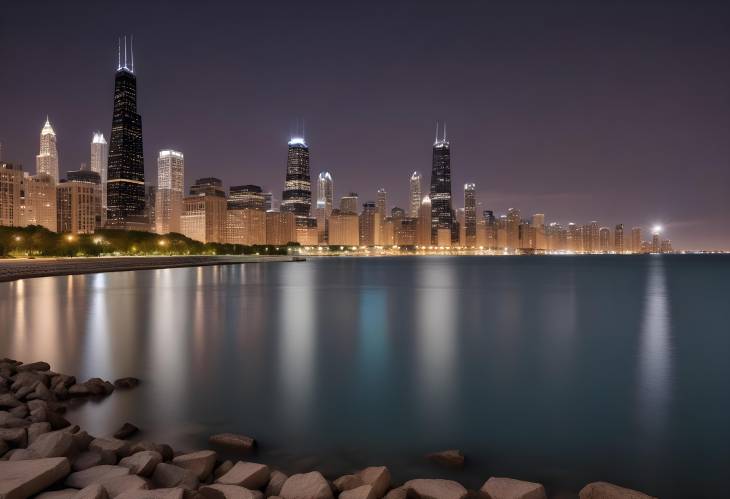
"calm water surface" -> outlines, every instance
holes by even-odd
[[[43,278],[0,284],[0,356],[49,361],[55,370],[77,374],[80,378],[138,376],[145,382],[137,390],[116,393],[100,403],[87,403],[69,414],[70,419],[101,435],[130,420],[145,430],[145,437],[169,442],[182,449],[205,446],[208,434],[224,430],[251,434],[262,443],[259,458],[291,472],[316,467],[331,475],[367,464],[389,464],[400,480],[418,475],[451,477],[475,489],[490,475],[504,475],[544,482],[552,496],[568,497],[590,480],[608,480],[664,497],[718,497],[726,494],[726,473],[730,465],[730,258],[722,256],[589,257],[333,258],[305,262],[175,269]],[[445,448],[461,448],[469,460],[465,471],[445,471],[423,462],[421,454]]]

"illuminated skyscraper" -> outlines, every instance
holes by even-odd
[[[107,187],[108,165],[108,145],[103,134],[96,131],[93,135],[90,150],[90,170],[99,174],[101,181],[102,211],[103,220],[101,224],[105,224],[107,205]]]
[[[59,183],[59,164],[57,148],[57,142],[56,135],[47,116],[47,119],[42,129],[40,137],[40,148],[39,153],[36,157],[36,174],[47,174],[52,177],[55,183]]]
[[[311,188],[309,158],[309,149],[304,139],[299,137],[294,137],[288,143],[287,167],[285,187],[282,197],[281,211],[294,213],[299,220],[310,216],[311,204]]]
[[[155,231],[159,234],[166,234],[172,232],[179,233],[181,230],[180,223],[183,207],[184,181],[184,153],[172,150],[161,150],[158,156],[158,182],[156,194],[155,225]]]
[[[329,218],[333,208],[333,198],[334,194],[333,181],[331,174],[325,171],[318,174],[318,186],[316,212],[318,235],[318,241],[322,244],[326,243],[328,239],[328,226]]]
[[[330,223],[329,244],[341,246],[357,246],[359,243],[359,217],[355,212],[349,211],[343,211],[336,209],[331,212]]]
[[[142,120],[137,111],[137,84],[134,69],[133,48],[130,42],[130,64],[128,65],[126,36],[124,42],[124,58],[122,63],[122,51],[120,42],[118,53],[118,66],[115,78],[114,104],[112,125],[109,148],[107,183],[107,227],[112,228],[146,230],[150,225],[145,215],[146,201],[143,149]]]
[[[636,254],[641,253],[641,242],[642,244],[641,227],[633,227],[631,233],[631,252]]]
[[[430,190],[430,197],[432,209],[432,242],[437,243],[439,239],[439,229],[447,229],[451,230],[454,226],[452,206],[450,147],[446,134],[446,130],[444,125],[441,138],[438,137],[439,128],[437,123],[435,140],[433,145],[432,158],[432,168]],[[454,241],[459,235],[452,232],[451,240]],[[442,243],[445,237],[441,235]]]
[[[377,192],[376,205],[377,211],[380,217],[384,219],[387,215],[387,193],[385,188],[379,188]]]
[[[68,180],[58,183],[56,195],[57,223],[57,231],[75,234],[89,234],[101,227],[101,194],[100,177],[98,173],[87,170],[68,171],[67,176]]]
[[[358,210],[358,193],[352,192],[347,195],[342,197],[340,201],[340,212],[346,212],[353,213],[357,214]]]
[[[234,209],[252,209],[262,211],[266,211],[266,203],[264,194],[261,187],[257,185],[241,185],[239,186],[231,186],[229,189],[229,194],[227,202],[227,206],[229,210]]]
[[[417,244],[423,246],[432,246],[431,221],[431,202],[429,196],[424,196],[421,202],[418,214],[417,231]]]
[[[520,210],[513,208],[509,208],[506,218],[506,246],[510,251],[514,251],[520,247],[519,232],[519,228],[521,221]]]
[[[409,216],[413,218],[419,217],[419,213],[422,201],[422,187],[421,185],[422,177],[420,172],[414,171],[410,177],[409,190]]]
[[[47,174],[39,174],[32,176],[26,175],[23,180],[23,189],[25,196],[25,203],[22,224],[23,226],[32,225],[40,225],[54,232],[57,230],[56,203],[56,184],[51,176]]]
[[[463,231],[465,236],[464,245],[468,247],[472,247],[476,246],[477,226],[476,199],[476,185],[473,183],[467,183],[464,187],[464,227]]]
[[[601,253],[608,253],[611,251],[610,230],[608,227],[601,227],[599,230],[599,244]]]
[[[652,231],[652,235],[651,252],[654,253],[661,253],[661,242],[660,237],[661,227],[654,227]]]
[[[380,211],[380,207],[375,202],[364,202],[362,211],[359,216],[359,244],[362,246],[372,246],[378,243],[380,239],[379,234],[382,217]]]
[[[624,241],[624,231],[623,224],[616,224],[614,231],[614,251],[618,254],[623,254],[625,250]]]
[[[20,226],[22,222],[21,209],[21,193],[23,181],[23,173],[21,165],[14,165],[10,163],[0,162],[0,225],[9,226]]]
[[[534,230],[535,234],[535,249],[543,251],[547,249],[546,233],[545,220],[545,215],[541,213],[537,213],[532,216],[531,226]]]

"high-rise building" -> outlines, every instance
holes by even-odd
[[[385,188],[379,188],[377,192],[376,205],[377,210],[378,214],[381,218],[385,218],[387,215],[387,193]]]
[[[264,199],[265,211],[275,211],[279,209],[278,201],[273,197],[273,192],[263,192]]]
[[[100,174],[88,170],[68,171],[67,179],[57,185],[56,197],[57,231],[75,234],[89,234],[94,233],[96,229],[101,227],[101,189]]]
[[[311,188],[309,158],[309,150],[308,146],[303,138],[295,137],[288,142],[288,146],[287,165],[285,187],[282,198],[281,211],[294,213],[297,218],[305,218],[310,216],[311,202]]]
[[[661,251],[661,244],[660,235],[659,231],[655,229],[652,234],[651,251],[653,253],[660,253]]]
[[[431,221],[431,204],[430,197],[426,194],[422,199],[418,214],[417,233],[417,244],[420,246],[432,246]]]
[[[520,247],[520,235],[519,228],[521,221],[520,210],[513,208],[509,208],[506,218],[506,235],[507,239],[506,244],[506,248],[510,251],[514,251]]]
[[[663,253],[671,253],[673,252],[673,248],[670,240],[666,239],[665,239],[661,241],[660,252]]]
[[[196,180],[190,188],[188,193],[192,196],[207,195],[225,198],[225,192],[222,181],[220,179],[213,177],[204,177]]]
[[[36,174],[49,174],[57,184],[59,180],[59,164],[56,135],[47,116],[46,121],[41,131],[40,140],[40,148],[39,153],[36,157]]]
[[[464,187],[464,229],[463,231],[465,236],[464,245],[468,247],[475,247],[477,244],[477,219],[476,196],[476,184],[472,183],[466,183]]]
[[[609,227],[601,227],[599,230],[599,245],[601,253],[610,253],[612,245],[611,243],[610,236],[611,233]]]
[[[57,231],[57,220],[56,211],[57,207],[56,194],[56,184],[51,176],[47,174],[39,174],[31,176],[26,174],[23,179],[24,204],[21,225],[25,226],[32,225],[40,225],[52,231]]]
[[[145,216],[148,221],[149,230],[155,231],[156,225],[156,217],[157,186],[146,182],[145,187]]]
[[[331,212],[330,222],[329,245],[338,246],[358,246],[359,242],[359,218],[356,212],[346,211],[335,209]]]
[[[359,216],[359,245],[364,246],[373,246],[380,243],[380,239],[379,233],[380,231],[382,218],[379,206],[373,201],[363,203],[363,209]]]
[[[437,123],[435,140],[432,152],[432,169],[430,189],[430,196],[432,208],[432,241],[438,243],[439,239],[439,229],[447,229],[451,231],[454,225],[453,221],[451,179],[450,145],[446,137],[446,130],[444,124],[442,138],[438,136],[439,128]],[[452,241],[459,235],[452,233]],[[440,238],[443,243],[444,235]]]
[[[641,243],[642,243],[641,228],[639,227],[633,227],[631,231],[631,252],[637,254],[642,252]]]
[[[226,215],[226,200],[224,196],[203,192],[197,195],[191,195],[183,198],[183,208],[180,223],[180,232],[187,237],[204,243],[223,242],[225,237]]]
[[[422,185],[421,187],[422,176],[420,172],[415,171],[410,175],[409,190],[409,216],[413,218],[418,218],[422,201]]]
[[[0,162],[0,225],[9,226],[20,226],[22,222],[21,209],[21,194],[23,179],[23,173],[21,165],[14,165],[10,163]]]
[[[317,197],[316,214],[318,234],[318,242],[321,244],[326,244],[328,240],[328,226],[329,218],[333,208],[333,201],[334,195],[333,180],[331,174],[325,171],[318,174],[318,186]]]
[[[358,194],[353,192],[352,192],[347,195],[342,197],[340,201],[340,212],[346,212],[353,213],[357,214],[358,210],[357,206],[358,204]]]
[[[616,224],[614,231],[614,251],[618,254],[622,254],[625,252],[624,239],[624,229],[623,224]]]
[[[279,211],[270,211],[266,213],[266,243],[270,245],[286,245],[297,240],[296,225],[296,217],[293,212]]]
[[[181,232],[180,223],[183,208],[184,182],[184,156],[182,152],[167,149],[159,151],[158,162],[158,180],[155,213],[155,230],[158,234],[177,233]]]
[[[228,203],[228,209],[246,209],[246,208],[265,211],[265,198],[261,187],[256,185],[242,185],[240,186],[231,186],[229,190]]]
[[[137,111],[137,84],[134,69],[133,48],[130,42],[131,65],[127,61],[127,41],[124,37],[124,58],[122,63],[121,42],[118,51],[118,66],[115,77],[114,106],[109,148],[107,183],[107,227],[112,228],[144,230],[148,229],[148,221],[145,216],[146,201],[143,148],[142,120]]]
[[[267,213],[262,210],[249,208],[235,209],[229,208],[226,212],[225,242],[230,244],[253,245],[262,245],[266,244],[266,223]]]
[[[90,166],[91,170],[99,174],[101,179],[102,205],[102,224],[106,224],[107,198],[108,157],[108,145],[103,134],[96,131],[93,135],[90,150]]]
[[[534,229],[535,235],[535,249],[541,251],[547,250],[546,232],[545,221],[545,215],[541,213],[533,214],[530,226]]]

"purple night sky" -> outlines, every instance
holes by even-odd
[[[6,161],[17,162],[34,172],[41,127],[48,113],[57,134],[62,173],[89,161],[89,144],[95,129],[109,137],[118,35],[133,32],[148,181],[156,182],[157,151],[174,147],[186,155],[186,185],[201,176],[219,176],[225,185],[257,183],[280,198],[284,182],[287,139],[301,117],[311,152],[312,180],[323,169],[333,173],[336,197],[357,190],[362,200],[374,200],[378,186],[387,188],[390,206],[407,207],[408,178],[413,170],[421,171],[428,187],[435,120],[446,120],[451,147],[455,206],[463,206],[463,183],[476,181],[481,206],[500,214],[515,206],[526,216],[544,211],[547,221],[613,224],[650,226],[661,222],[676,248],[730,249],[730,2],[685,1],[349,2],[221,2],[101,1],[5,2],[0,13],[0,134]]]

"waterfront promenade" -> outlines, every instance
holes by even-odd
[[[4,282],[28,278],[77,274],[156,269],[167,268],[240,264],[244,263],[289,262],[294,261],[293,257],[284,255],[278,256],[260,256],[256,255],[226,256],[195,255],[189,256],[92,257],[17,259],[0,259],[0,282]]]

